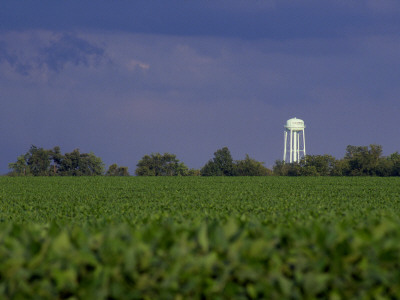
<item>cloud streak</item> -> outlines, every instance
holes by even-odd
[[[57,38],[51,42],[49,46],[40,51],[38,60],[46,67],[55,72],[60,72],[67,64],[71,64],[77,66],[81,65],[86,66],[96,65],[104,56],[104,49],[94,45],[85,40],[70,34],[62,34]]]
[[[37,77],[39,74],[46,75],[50,72],[58,74],[68,65],[75,66],[94,67],[99,65],[106,57],[104,49],[89,42],[75,35],[69,33],[53,34],[53,36],[47,32],[35,32],[34,36],[40,36],[38,40],[26,39],[26,34],[22,33],[12,33],[12,39],[8,36],[0,40],[0,63],[6,64],[10,68],[20,75],[28,77]]]
[[[50,28],[57,31],[96,30],[142,34],[152,34],[170,36],[225,37],[247,39],[267,39],[286,40],[295,38],[342,37],[350,34],[364,37],[372,32],[376,34],[385,34],[389,29],[391,33],[399,32],[400,26],[398,15],[400,8],[400,2],[395,0],[330,1],[309,0],[299,2],[288,0],[272,1],[268,0],[258,1],[238,0],[225,1],[189,1],[185,0],[121,1],[117,3],[106,1],[96,3],[95,10],[92,2],[84,0],[73,0],[57,3],[47,0],[40,6],[33,2],[23,0],[15,2],[5,0],[0,9],[0,30],[24,30]]]

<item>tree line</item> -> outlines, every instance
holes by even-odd
[[[59,146],[49,149],[40,148],[32,145],[26,154],[18,156],[17,161],[9,164],[9,169],[13,170],[7,175],[14,176],[87,176],[110,175],[129,175],[127,167],[119,167],[115,164],[111,165],[106,173],[104,173],[104,164],[101,158],[96,156],[92,152],[88,153],[81,153],[79,149],[76,149],[69,153],[62,154]]]
[[[393,176],[400,176],[400,154],[396,152],[388,156],[382,156],[382,145],[371,144],[370,146],[355,146],[351,145],[347,146],[344,158],[340,159],[336,159],[330,155],[308,155],[298,163],[285,164],[281,161],[277,161],[273,168],[273,173],[277,175],[285,176],[378,176],[382,177]]]
[[[400,154],[396,152],[388,156],[382,156],[382,146],[373,144],[369,146],[347,146],[345,156],[341,159],[337,159],[330,155],[308,155],[295,163],[286,163],[277,159],[272,169],[268,169],[264,164],[246,155],[243,160],[234,160],[227,146],[217,150],[212,158],[200,169],[190,169],[173,154],[167,153],[162,154],[158,153],[143,156],[136,166],[135,175],[140,176],[269,176],[273,175],[282,176],[400,176]],[[9,164],[10,170],[8,176],[129,176],[128,167],[112,164],[105,172],[105,166],[101,159],[92,153],[81,153],[78,148],[69,153],[62,154],[58,145],[52,149],[43,149],[32,145],[26,154],[18,156],[17,161]]]

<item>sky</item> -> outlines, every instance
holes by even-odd
[[[400,0],[343,0],[331,1],[309,0],[124,0],[104,1],[70,0],[66,1],[2,0],[0,6],[0,175],[8,172],[8,163],[13,162],[33,145],[47,149],[60,146],[63,153],[79,148],[81,152],[92,152],[108,166],[114,163],[128,167],[132,175],[138,162],[145,154],[170,152],[190,168],[201,168],[219,148],[227,146],[235,160],[244,159],[246,154],[270,167],[283,158],[284,125],[288,119],[295,117],[304,119],[307,155],[329,154],[342,159],[347,145],[382,144],[384,156],[400,150]]]

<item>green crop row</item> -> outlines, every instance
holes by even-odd
[[[19,224],[1,225],[0,246],[0,293],[3,299],[219,299],[395,299],[400,296],[400,233],[398,220],[385,220],[372,227],[364,226],[354,229],[341,225],[334,226],[313,222],[294,228],[288,228],[283,225],[272,228],[264,223],[245,221],[233,217],[223,221],[177,223],[168,218],[135,226],[116,224],[97,230],[90,226],[75,226],[61,227],[56,224],[45,225],[41,224],[26,226]]]
[[[3,177],[0,181],[0,299],[318,299],[400,299],[400,178],[290,178],[286,177],[238,178],[199,178],[195,177],[157,178],[11,178]]]
[[[297,222],[311,218],[317,218],[335,222],[344,215],[351,215],[356,222],[389,213],[400,214],[400,178],[375,178],[369,177],[347,178],[304,178],[270,177],[266,178],[252,177],[230,178],[224,177],[214,178],[170,177],[164,178],[106,178],[102,177],[62,178],[14,178],[2,177],[0,181],[0,221],[29,222],[85,222],[101,218],[113,222],[122,222],[139,223],[144,219],[154,218],[165,215],[173,217],[178,221],[190,218],[208,218],[223,219],[229,216],[246,216],[251,219],[268,220],[272,223]]]

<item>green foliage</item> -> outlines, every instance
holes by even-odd
[[[201,175],[200,170],[196,169],[189,169],[187,173],[187,176],[199,176]]]
[[[128,167],[125,167],[121,166],[120,168],[117,164],[113,164],[109,166],[109,168],[106,173],[106,176],[130,176],[129,172],[128,171]]]
[[[265,167],[262,162],[257,161],[254,159],[250,158],[248,154],[246,154],[246,156],[244,160],[239,160],[235,162],[234,167],[234,174],[237,176],[263,176],[272,175],[272,171]]]
[[[233,161],[230,151],[226,146],[221,149],[217,150],[214,154],[214,158],[206,163],[200,171],[201,176],[264,176],[271,175],[272,171],[265,167],[262,162],[257,161],[254,159],[250,158],[247,153],[244,160]]]
[[[166,153],[162,154],[158,153],[153,153],[150,155],[146,155],[138,162],[137,167],[135,174],[139,176],[184,176],[188,174],[188,169],[186,165],[178,160],[174,154]]]
[[[391,172],[391,176],[400,176],[400,154],[397,152],[396,152],[392,154],[388,159],[391,163],[392,168]]]
[[[381,157],[382,151],[382,146],[378,145],[370,145],[369,149],[365,146],[353,146],[349,145],[346,149],[346,153],[345,158],[348,161],[350,169],[349,170],[349,175],[354,175],[358,176],[363,175],[377,175],[378,164]]]
[[[24,176],[28,175],[39,176],[53,176],[57,175],[64,176],[87,176],[102,175],[104,172],[104,165],[101,158],[95,156],[94,153],[80,153],[79,149],[76,149],[70,153],[63,155],[61,153],[60,147],[57,146],[50,150],[46,150],[32,145],[29,151],[24,155],[18,157],[17,162],[9,164],[9,168],[13,170],[10,175],[17,176]]]
[[[303,176],[320,176],[320,175],[316,166],[312,165],[305,165],[305,166],[301,168],[301,170],[300,174]]]
[[[325,176],[333,175],[332,174],[334,169],[336,165],[336,160],[333,156],[329,155],[308,155],[303,159],[301,160],[300,165],[304,166],[307,169],[303,171],[304,175]]]
[[[396,263],[400,258],[400,235],[398,222],[390,220],[379,222],[376,226],[351,229],[338,225],[329,225],[312,222],[298,228],[287,228],[283,225],[271,229],[263,223],[230,218],[225,221],[195,222],[188,224],[171,223],[164,219],[158,223],[148,222],[136,227],[120,224],[108,227],[99,232],[93,228],[73,226],[62,228],[55,224],[34,226],[27,228],[18,224],[1,226],[1,231],[7,234],[1,238],[0,272],[2,276],[3,298],[30,299],[34,296],[43,299],[75,298],[80,299],[241,299],[296,299],[323,298],[356,299],[397,298],[400,294],[398,282],[400,271]]]
[[[346,159],[342,159],[340,160],[336,160],[335,165],[335,166],[331,172],[331,175],[334,176],[348,176],[350,168],[349,163],[350,162]]]
[[[276,160],[274,165],[273,168],[273,174],[277,176],[287,176],[289,164],[287,164],[282,160]]]
[[[50,166],[50,155],[49,151],[42,148],[37,148],[36,146],[32,145],[29,151],[26,153],[25,158],[26,163],[29,168],[31,174],[35,176],[44,176],[48,174]]]
[[[88,154],[86,153],[80,153],[79,149],[75,149],[70,153],[66,153],[64,157],[60,162],[59,171],[58,171],[60,175],[69,176],[91,176],[102,175],[104,172],[104,165],[101,158],[95,156],[92,152]]]
[[[52,166],[51,167],[49,176],[50,175],[59,175],[59,170],[58,170],[64,158],[64,157],[61,152],[61,150],[59,146],[57,146],[48,152],[50,152],[50,158],[53,162]]]
[[[29,166],[28,166],[24,155],[20,155],[15,163],[9,163],[8,167],[10,168],[8,169],[12,169],[12,172],[8,174],[11,176],[25,176],[30,174],[30,171]]]
[[[230,152],[227,146],[221,149],[217,150],[214,154],[214,158],[208,161],[204,167],[202,168],[200,172],[202,176],[234,176],[234,163]]]
[[[332,155],[308,155],[298,163],[294,163],[286,164],[282,161],[276,161],[273,170],[273,175],[284,176],[379,176],[383,177],[392,176],[400,176],[400,156],[397,152],[387,157],[382,157],[382,146],[373,144],[369,146],[347,146],[344,159],[336,160]]]
[[[298,163],[286,163],[283,161],[277,160],[273,168],[273,174],[279,176],[299,176],[304,175],[306,176],[317,175],[315,167],[313,165],[311,168],[307,166],[301,167],[302,166]]]
[[[397,299],[400,295],[398,284],[400,252],[400,178],[346,177],[265,177],[79,177],[38,177],[0,178],[2,209],[0,213],[0,299],[7,299],[284,299]]]

